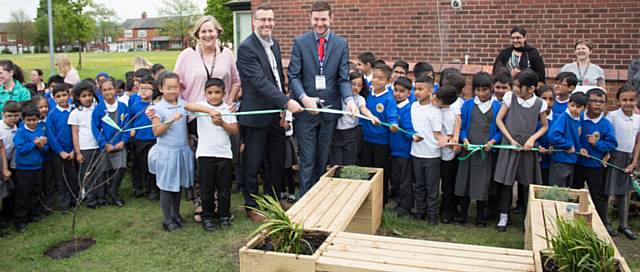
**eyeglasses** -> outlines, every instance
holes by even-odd
[[[142,91],[153,91],[153,88],[152,87],[148,87],[144,86],[146,87],[139,87],[139,90]]]
[[[606,102],[605,100],[593,99],[589,99],[588,101],[589,103],[600,104],[605,104]]]
[[[569,86],[568,83],[567,83],[563,81],[555,81],[555,84],[558,85],[563,85],[568,87]]]
[[[255,18],[253,19],[259,21],[263,23],[268,22],[273,22],[274,20],[274,18]]]

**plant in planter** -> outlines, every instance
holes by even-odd
[[[538,192],[537,197],[537,198],[556,201],[569,202],[571,201],[570,193],[570,189],[568,188],[559,187],[556,185],[552,186],[554,187],[549,187],[548,189]]]
[[[553,248],[547,252],[543,252],[542,260],[544,265],[544,271],[565,271],[569,272],[578,271],[591,271],[612,272],[619,271],[618,262],[614,255],[615,253],[613,245],[600,239],[592,229],[590,229],[584,220],[579,218],[572,221],[563,217],[559,217],[556,221],[556,234],[547,240]]]
[[[340,168],[340,172],[338,173],[337,173],[339,178],[348,179],[363,180],[367,180],[371,177],[368,169],[354,165],[348,165]]]

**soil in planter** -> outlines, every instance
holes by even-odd
[[[88,249],[96,243],[95,239],[88,237],[77,237],[79,238],[63,241],[58,243],[48,248],[43,254],[53,259],[63,259],[71,257],[77,253]]]
[[[560,271],[560,267],[556,265],[553,259],[552,259],[548,256],[544,254],[541,254],[542,268],[543,268],[542,271],[545,272],[558,272]],[[618,267],[616,270],[616,271],[621,272],[621,269]]]
[[[339,166],[334,173],[332,177],[337,178],[341,178],[341,171],[343,167],[341,166]],[[372,178],[375,174],[376,173],[368,173],[368,179],[366,180],[371,180]]]
[[[312,251],[310,252],[304,252],[300,255],[313,255],[321,245],[322,245],[329,235],[330,234],[326,232],[316,231],[304,231],[303,238],[310,244]],[[275,251],[270,237],[267,237],[264,242],[254,248],[258,250]]]
[[[568,203],[579,203],[579,200],[577,196],[574,196],[570,195],[569,198]],[[539,192],[540,191],[536,192],[536,199],[546,200],[557,201],[561,201],[559,200],[549,199],[541,197],[540,198]]]

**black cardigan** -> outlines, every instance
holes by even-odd
[[[546,78],[546,74],[545,70],[544,61],[537,49],[526,45],[519,63],[519,69],[523,70],[529,68],[533,70],[538,76],[538,81],[544,82]],[[508,62],[511,57],[513,51],[513,47],[509,47],[502,50],[496,58],[493,67],[494,71],[499,67],[507,67]]]

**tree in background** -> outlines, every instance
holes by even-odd
[[[207,5],[205,9],[205,14],[214,16],[222,26],[223,30],[223,34],[218,38],[221,42],[233,42],[233,35],[234,31],[233,26],[233,14],[226,4],[230,1],[228,0],[207,0]]]
[[[9,32],[14,34],[16,39],[16,53],[20,52],[19,51],[19,43],[24,47],[26,44],[27,46],[31,45],[34,38],[35,33],[35,29],[33,23],[27,13],[22,9],[10,12],[11,19],[8,26]]]
[[[49,37],[48,34],[48,23],[47,4],[47,0],[40,0],[39,3],[36,14],[35,26],[36,32],[34,42],[40,49],[38,51],[42,52],[44,47],[48,46]],[[65,7],[69,2],[69,0],[52,0],[52,6],[54,41],[54,47],[59,48],[69,41],[68,34],[63,21],[63,17],[59,15],[58,7]]]
[[[190,0],[162,0],[162,7],[158,9],[160,15],[166,17],[163,30],[170,36],[180,37],[182,48],[186,47],[185,38],[189,37],[190,29],[201,14],[201,12],[196,4]]]
[[[97,29],[93,34],[93,40],[99,43],[103,51],[106,51],[106,46],[109,41],[109,37],[113,40],[117,39],[117,35],[121,32],[121,24],[117,22],[119,19],[116,15],[115,10],[109,8],[102,4],[93,3],[90,8],[90,11],[86,13],[95,20]]]
[[[95,20],[91,16],[90,12],[87,8],[94,3],[90,0],[73,0],[64,6],[56,6],[56,10],[60,11],[58,14],[63,18],[63,22],[66,29],[73,44],[78,46],[79,59],[76,68],[81,71],[82,67],[82,52],[88,42],[92,39],[96,24]]]

